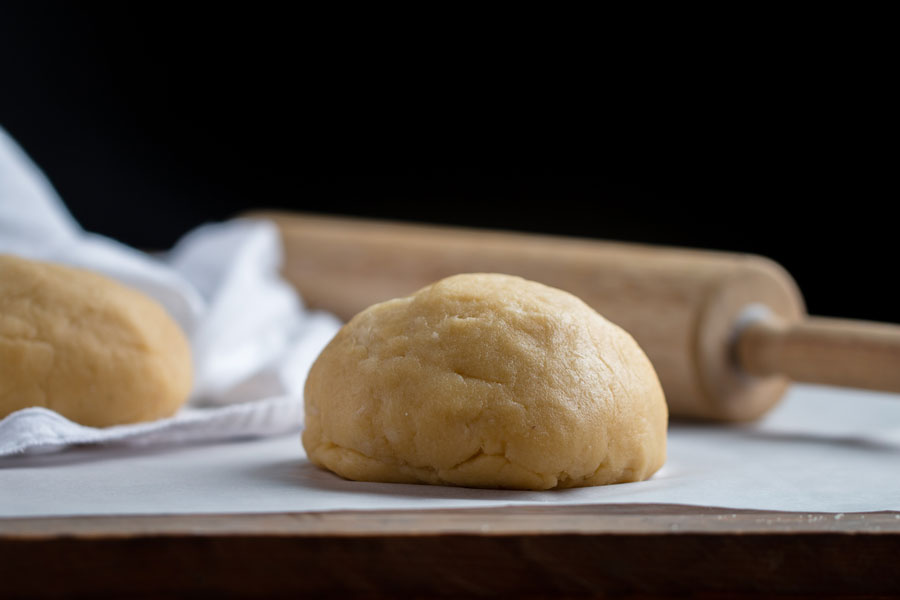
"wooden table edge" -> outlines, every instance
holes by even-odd
[[[568,535],[680,535],[827,534],[900,536],[900,511],[829,513],[766,511],[665,504],[602,504],[571,506],[511,506],[495,508],[261,513],[220,514],[132,515],[0,518],[0,540],[66,538],[105,538],[155,536],[207,536],[348,537],[473,535],[477,536]]]
[[[503,596],[520,598],[625,596],[634,597],[821,597],[880,597],[900,591],[900,572],[894,567],[900,548],[900,512],[845,513],[804,513],[744,510],[676,505],[609,504],[584,506],[510,506],[504,508],[273,513],[54,517],[0,519],[0,580],[10,597],[37,598],[86,597],[94,598],[221,597],[261,598],[314,597],[366,598]]]

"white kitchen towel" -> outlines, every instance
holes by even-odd
[[[186,235],[170,252],[155,257],[109,239],[82,231],[44,175],[0,127],[0,252],[96,270],[158,300],[181,326],[191,341],[195,377],[194,390],[188,405],[172,418],[146,423],[103,428],[84,427],[44,408],[26,408],[0,419],[0,456],[28,452],[57,450],[75,444],[123,443],[152,444],[274,435],[299,429],[302,424],[302,390],[306,374],[318,353],[340,327],[340,322],[330,314],[306,310],[292,288],[280,278],[281,246],[276,227],[263,221],[238,220],[202,226]]]

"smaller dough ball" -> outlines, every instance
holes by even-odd
[[[631,336],[569,293],[517,277],[493,274],[466,274],[446,278],[410,296],[377,304],[360,313],[341,329],[313,364],[305,388],[306,428],[301,439],[311,461],[348,479],[538,490],[640,481],[655,473],[665,461],[667,409],[662,389],[651,363]]]
[[[47,407],[78,423],[98,427],[153,420],[173,415],[189,395],[192,383],[192,368],[189,344],[181,330],[160,305],[146,295],[93,272],[0,254],[0,418],[25,407]]]

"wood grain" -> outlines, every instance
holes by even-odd
[[[900,512],[836,513],[810,513],[746,510],[667,504],[604,504],[565,506],[559,505],[472,509],[349,511],[284,513],[55,517],[0,519],[0,539],[38,539],[58,537],[127,537],[143,535],[173,535],[378,536],[460,534],[487,535],[592,534],[649,534],[689,533],[706,534],[845,533],[900,534]]]
[[[800,514],[662,505],[608,505],[597,506],[418,511],[24,519],[0,521],[0,573],[4,591],[12,597],[259,597],[306,595],[337,597],[432,597],[498,595],[521,597],[683,596],[687,594],[729,597],[801,595],[839,597],[892,594],[900,591],[900,571],[893,567],[900,545],[900,513]]]

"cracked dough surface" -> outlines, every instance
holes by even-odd
[[[349,479],[535,490],[640,481],[652,475],[665,462],[667,407],[654,368],[632,337],[569,293],[516,277],[492,274],[466,274],[446,278],[409,296],[377,304],[356,315],[323,350],[309,373],[305,390],[306,428],[301,439],[311,461]]]
[[[19,409],[36,406],[49,408],[78,423],[97,427],[151,420],[173,415],[191,391],[192,367],[189,346],[179,327],[158,303],[145,295],[98,274],[65,266],[39,262],[8,255],[0,255],[0,418]]]

